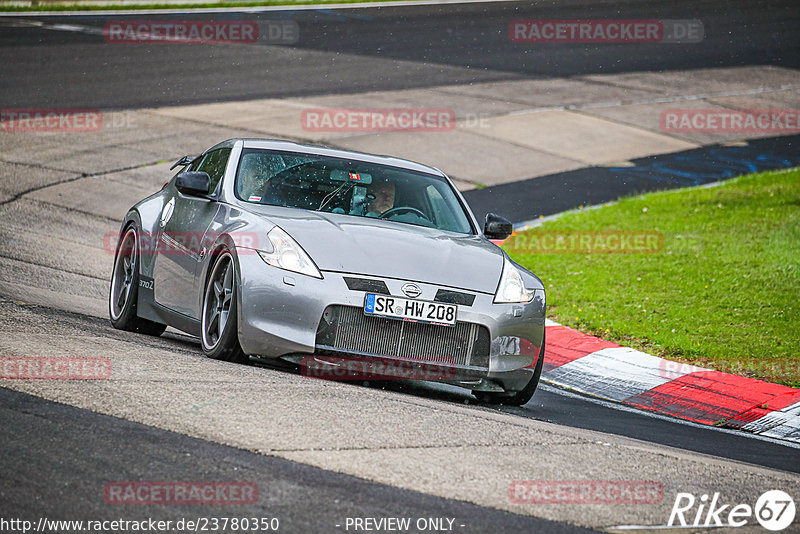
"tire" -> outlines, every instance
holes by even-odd
[[[210,272],[204,292],[201,316],[201,343],[203,351],[209,358],[227,361],[243,363],[249,361],[240,346],[238,339],[238,331],[236,268],[236,263],[230,252],[225,250],[216,257]]]
[[[507,393],[472,392],[480,403],[496,405],[522,406],[529,402],[536,390],[539,382],[542,370],[545,350],[545,338],[543,334],[542,344],[533,376],[523,389],[517,392]]]
[[[118,329],[156,336],[160,335],[166,330],[166,325],[141,318],[137,315],[137,303],[139,283],[139,262],[138,231],[135,224],[131,224],[124,231],[117,247],[109,292],[109,316],[112,326]]]

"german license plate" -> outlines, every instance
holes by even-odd
[[[365,298],[364,311],[365,315],[378,316],[401,320],[448,326],[455,326],[457,318],[457,306],[452,304],[413,300],[393,296],[368,293]]]

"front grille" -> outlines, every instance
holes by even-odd
[[[366,316],[361,308],[345,306],[332,306],[327,308],[320,323],[316,340],[317,348],[378,356],[390,356],[415,361],[424,361],[484,368],[488,368],[490,342],[488,330],[483,326],[471,323],[458,322],[454,328]]]
[[[476,296],[473,294],[464,293],[450,290],[438,289],[434,301],[439,302],[454,304],[465,306],[472,306]]]
[[[390,293],[384,281],[359,278],[344,277],[345,282],[350,290],[357,291],[362,291],[389,295]]]

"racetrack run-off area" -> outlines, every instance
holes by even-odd
[[[0,518],[59,519],[277,517],[283,532],[349,532],[347,518],[450,518],[456,532],[635,532],[668,525],[678,495],[718,497],[717,504],[754,506],[766,491],[778,489],[800,499],[800,453],[795,438],[796,390],[670,363],[554,324],[548,325],[545,381],[527,406],[481,406],[464,390],[428,383],[369,385],[310,379],[290,371],[210,360],[202,355],[198,340],[171,329],[158,338],[114,330],[108,323],[107,298],[114,253],[108,250],[130,205],[163,187],[173,162],[234,136],[281,138],[407,158],[440,168],[450,175],[478,216],[500,212],[522,228],[540,217],[650,191],[705,184],[757,171],[798,166],[798,131],[676,131],[661,123],[663,113],[738,113],[800,109],[800,32],[794,1],[677,5],[635,1],[622,4],[566,0],[550,5],[514,2],[162,14],[0,15],[0,110],[83,110],[101,126],[51,132],[3,126],[0,137],[0,357],[101,358],[111,372],[97,380],[0,380],[0,418],[6,431],[0,439]],[[580,19],[701,20],[705,32],[700,43],[519,43],[509,39],[508,24],[517,19]],[[102,30],[110,20],[161,20],[290,21],[300,30],[294,43],[198,44],[108,43]],[[104,499],[104,487],[115,482],[247,481],[258,487],[258,498],[249,504],[216,506],[118,505]],[[320,130],[303,118],[315,113],[354,110],[445,110],[448,127],[431,131]],[[619,489],[621,483],[647,482],[662,492],[646,502],[535,502],[514,492],[540,482],[584,481]],[[752,516],[744,528],[720,527],[719,532],[765,532]],[[685,519],[704,518],[695,505]],[[797,532],[798,519],[783,532]]]

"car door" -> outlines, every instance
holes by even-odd
[[[196,281],[198,271],[206,252],[204,246],[204,236],[220,205],[214,200],[217,186],[223,177],[231,150],[230,148],[221,148],[209,152],[192,164],[188,170],[208,172],[211,180],[208,196],[199,196],[187,195],[175,190],[173,196],[165,205],[160,222],[159,251],[154,268],[154,290],[156,302],[172,310],[195,319],[199,318],[199,299],[197,294]]]

